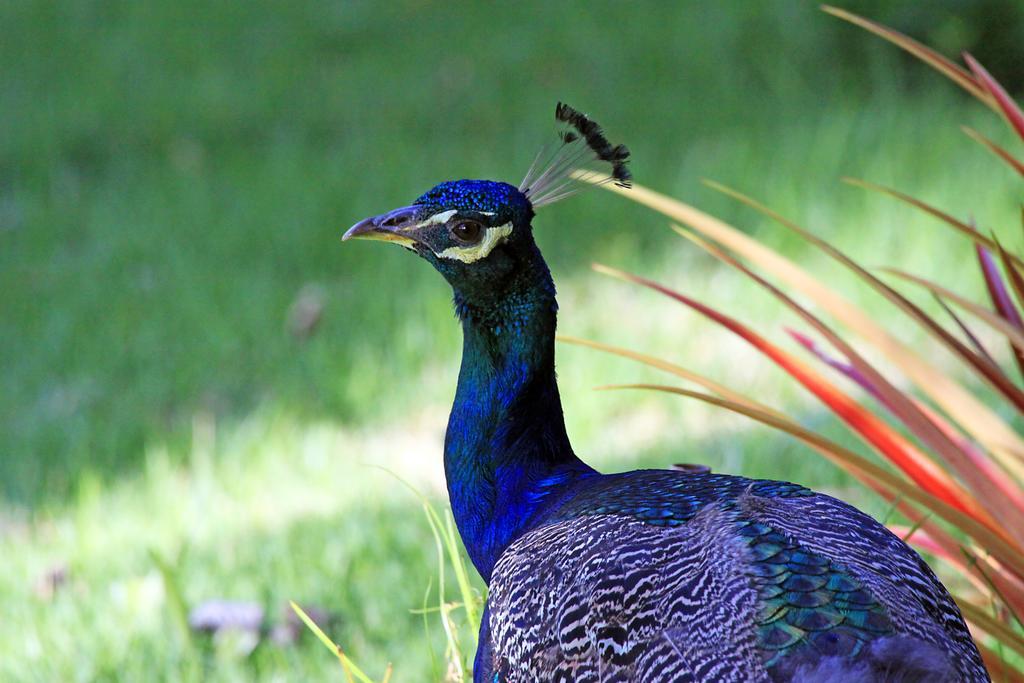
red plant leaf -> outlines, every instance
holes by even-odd
[[[1019,329],[1024,329],[1024,323],[1011,298],[991,252],[980,245],[976,245],[977,257],[992,301],[999,315]]]
[[[895,387],[856,350],[826,324],[787,294],[729,254],[699,237],[674,226],[676,232],[689,239],[715,257],[749,277],[790,308],[825,337],[850,363],[852,369],[863,384],[878,395],[885,406],[919,438],[955,469],[981,497],[973,499],[963,491],[964,503],[976,508],[986,507],[995,518],[1017,519],[1021,511],[1013,509],[997,496],[988,495],[991,491],[991,483],[983,480],[954,442],[919,410],[916,402]],[[862,270],[857,264],[847,259],[852,267]]]
[[[1024,163],[1017,159],[1006,150],[977,131],[966,126],[962,126],[962,130],[971,138],[983,145],[1006,162],[1020,174],[1024,176]]]
[[[998,239],[993,234],[993,238],[996,244],[1000,260],[1016,298],[1017,305],[1013,307],[1017,313],[1017,319],[1021,320],[1020,307],[1024,302],[1024,278],[1010,257],[1010,252],[1004,249]]]
[[[999,367],[992,364],[962,343],[918,307],[888,285],[880,280],[827,241],[815,235],[757,201],[740,193],[715,183],[707,183],[777,221],[852,270],[883,296],[920,324],[976,370],[990,384],[998,390],[1020,410],[1024,413],[1024,393],[1009,380]],[[1000,431],[1009,442],[1019,441],[1019,437],[1003,422],[993,415],[986,430],[978,430],[972,425],[970,429],[979,440],[989,443],[994,429]],[[977,242],[995,243],[978,234],[973,227],[950,218],[953,224],[957,225]],[[972,403],[973,422],[988,409],[971,397],[963,397]],[[1008,465],[1017,472],[1024,455],[1024,448],[1013,448],[1011,457],[1018,459]],[[906,362],[911,359],[905,357],[901,365],[905,370],[914,368]],[[945,403],[933,391],[929,391],[930,396],[941,404]],[[956,383],[950,383],[946,391],[958,389]],[[923,204],[912,198],[906,198],[913,204]],[[918,381],[918,385],[928,390],[925,384]],[[1005,455],[1003,451],[996,452]]]
[[[995,249],[996,245],[994,241],[979,232],[973,225],[966,223],[939,209],[900,191],[863,180],[850,177],[842,177],[842,181],[848,184],[888,195],[913,206],[937,218],[964,235],[990,249]],[[1010,258],[1020,265],[1024,265],[1024,260],[1011,253]]]
[[[972,437],[990,449],[1004,467],[1024,478],[1024,440],[1010,425],[1005,418],[948,375],[944,370],[883,328],[864,310],[854,305],[829,286],[789,259],[733,227],[691,206],[637,184],[627,191],[601,177],[578,171],[572,175],[586,182],[592,182],[678,221],[736,252],[779,278],[790,287],[803,294],[880,351],[949,415],[968,430]],[[737,198],[763,213],[779,220],[786,220],[754,201],[716,183],[705,181],[708,185]],[[978,236],[965,225],[966,232],[976,240]]]
[[[954,310],[950,306],[942,297],[933,292],[933,298],[936,302],[956,324],[964,335],[971,343],[974,347],[977,353],[985,358],[994,365],[996,362],[977,336]]]
[[[1001,317],[1018,329],[1024,329],[1024,323],[1019,312],[1010,296],[999,270],[990,252],[979,244],[975,244],[976,251],[980,266],[990,297],[997,312]],[[1017,346],[1010,344],[1019,371],[1024,375],[1024,353]],[[1008,258],[1004,256],[1005,262],[1012,268]],[[1007,253],[1000,248],[1001,255]]]
[[[885,400],[878,389],[865,375],[850,364],[839,360],[829,355],[823,350],[808,336],[798,331],[787,328],[787,331],[793,339],[815,356],[822,362],[839,372],[858,385],[880,402],[885,404]]]
[[[940,415],[925,404],[912,397],[908,397],[922,414],[953,443],[968,459],[971,467],[987,479],[989,484],[995,487],[1024,514],[1024,493],[992,460],[986,453],[968,440]],[[788,330],[791,336],[800,344],[824,363],[842,374],[860,386],[882,404],[885,408],[898,417],[901,415],[882,392],[863,374],[850,364],[832,357],[819,347],[812,339],[797,331]],[[963,466],[957,470],[963,471]]]
[[[647,287],[684,304],[739,336],[782,368],[804,386],[926,491],[958,510],[977,518],[979,510],[965,505],[955,486],[944,472],[924,456],[905,439],[871,412],[865,409],[825,380],[808,366],[738,321],[698,301],[645,278],[602,266],[595,266],[598,270]]]
[[[998,82],[991,76],[987,70],[968,53],[964,53],[963,57],[968,66],[974,74],[976,82],[980,82],[995,100],[1007,121],[1024,141],[1024,113]]]
[[[701,238],[675,226],[676,231],[727,264],[748,276],[793,310],[822,334],[847,358],[864,378],[883,398],[883,404],[916,435],[951,465],[968,484],[978,497],[972,496],[962,489],[960,495],[964,505],[979,512],[985,510],[984,517],[989,520],[1002,519],[1017,541],[1024,543],[1024,516],[1021,509],[1003,496],[955,443],[919,410],[915,402],[898,390],[851,346],[819,319],[781,290],[724,251]],[[972,352],[961,344],[914,306],[847,257],[823,243],[873,284],[881,288],[882,293],[913,315],[932,328],[934,333],[946,335],[943,339],[948,345],[960,344],[954,349],[975,365],[986,360],[971,356]],[[1009,392],[1016,389],[997,369],[990,365],[978,369],[983,372],[987,370],[996,384],[1002,379],[1000,388]],[[933,462],[922,455],[922,462],[927,466],[934,466]]]
[[[884,403],[909,429],[938,454],[965,480],[978,497],[973,497],[962,491],[961,496],[962,503],[975,510],[986,509],[986,518],[1004,520],[1006,529],[1020,542],[1024,542],[1024,517],[1020,508],[1003,496],[957,445],[917,408],[917,404],[897,389],[853,348],[819,319],[779,289],[725,252],[687,231],[675,227],[676,232],[697,244],[714,256],[748,276],[793,310],[828,339],[884,398]],[[785,224],[828,251],[857,272],[891,301],[917,320],[974,367],[995,386],[1013,400],[1015,393],[1024,404],[1024,396],[997,367],[962,344],[921,310],[829,244],[782,218]],[[930,466],[935,464],[922,456],[924,462]]]
[[[991,99],[986,90],[971,73],[941,54],[911,38],[888,27],[847,11],[824,4],[821,10],[861,27],[889,41],[925,62],[952,80],[973,95],[991,106]]]

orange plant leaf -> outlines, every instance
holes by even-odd
[[[680,302],[733,332],[776,363],[816,396],[839,417],[907,474],[910,478],[927,491],[965,513],[977,515],[979,511],[965,504],[962,492],[944,471],[924,456],[905,439],[872,413],[866,410],[800,360],[786,352],[738,321],[698,301],[645,278],[595,264],[597,271],[647,287]]]
[[[976,462],[912,400],[896,388],[855,350],[818,318],[779,289],[723,251],[698,237],[675,226],[676,231],[731,267],[735,268],[767,290],[821,333],[844,355],[853,363],[854,369],[878,396],[880,400],[924,442],[940,454],[967,482],[981,498],[977,499],[961,489],[958,495],[966,506],[978,514],[983,506],[993,516],[1004,521],[1011,530],[1022,529],[1016,536],[1024,544],[1024,517],[1021,509],[1001,493],[1001,488],[976,466]],[[994,522],[993,517],[988,516],[989,522]]]
[[[1024,459],[1024,440],[996,413],[912,349],[877,324],[872,317],[788,259],[729,225],[689,205],[637,184],[628,191],[604,180],[609,178],[574,172],[574,177],[597,184],[687,225],[749,259],[805,295],[872,344],[900,367],[907,376],[977,440],[987,445],[1002,460]],[[732,190],[716,186],[727,193]]]
[[[623,348],[571,336],[563,335],[556,335],[558,340],[567,343],[592,348],[633,360],[664,371],[686,380],[691,381],[718,395],[733,401],[739,403],[774,414],[779,417],[784,417],[784,414],[762,403],[753,400],[711,379],[682,367],[668,362],[656,357],[636,352]]]
[[[776,269],[775,274],[809,296],[829,312],[852,328],[890,358],[924,392],[970,432],[975,439],[987,445],[1006,467],[1024,473],[1024,441],[1001,417],[972,394],[924,359],[921,355],[892,336],[864,313],[830,291],[823,293],[817,290],[828,289],[805,273],[802,274],[811,280],[811,285],[791,277],[790,270],[798,267],[787,261],[788,268],[779,268],[777,263],[767,260],[758,263],[769,270]],[[895,292],[833,246],[755,200],[727,187],[709,181],[710,186],[734,198],[777,221],[858,274],[894,303],[911,313],[899,298],[893,299]],[[745,245],[741,242],[727,245],[742,254]],[[744,255],[756,262],[758,253],[752,250]],[[725,242],[713,236],[720,244]],[[702,227],[690,224],[698,230]]]
[[[827,338],[835,347],[853,363],[854,369],[878,396],[880,400],[924,442],[940,454],[968,484],[978,496],[977,498],[960,489],[956,495],[975,516],[983,516],[991,526],[996,518],[1001,520],[1019,542],[1024,543],[1024,515],[1013,499],[1003,494],[1003,489],[1000,483],[1005,478],[1000,471],[1000,479],[993,481],[989,475],[990,470],[978,468],[976,459],[964,450],[905,394],[897,389],[853,348],[819,319],[779,289],[721,250],[698,237],[675,226],[675,230],[723,262],[748,276],[795,312]],[[934,467],[933,463],[922,456],[924,466]]]
[[[970,460],[972,465],[990,481],[1009,500],[1020,510],[1024,512],[1024,488],[1007,473],[996,464],[989,455],[972,443],[965,439],[943,417],[921,402],[919,406],[923,412],[929,415],[933,422],[953,440],[959,443],[961,449]]]
[[[988,454],[967,439],[946,420],[926,404],[912,397],[907,397],[928,420],[949,439],[966,458],[966,462],[957,462],[955,466],[958,472],[962,471],[969,475],[977,474],[984,483],[971,486],[981,490],[987,500],[999,494],[1017,509],[1008,516],[1015,519],[1019,514],[1024,514],[1024,491],[1019,483],[997,465]],[[811,339],[801,333],[790,330],[790,335],[820,360],[856,383],[867,391],[889,410],[895,412],[887,397],[871,382],[869,378],[852,366],[832,358],[818,347]],[[992,486],[999,491],[992,492]]]

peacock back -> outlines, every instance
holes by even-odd
[[[925,563],[887,528],[843,502],[794,484],[711,474],[689,474],[667,471],[639,471],[621,475],[596,475],[578,482],[533,529],[514,541],[498,560],[489,587],[486,662],[494,680],[507,681],[848,681],[988,681],[988,677],[954,604]]]

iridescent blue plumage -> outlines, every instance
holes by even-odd
[[[400,241],[433,264],[452,286],[464,337],[461,369],[444,445],[444,464],[453,513],[470,558],[490,588],[474,675],[476,681],[807,681],[825,675],[834,680],[983,681],[988,677],[955,604],[919,556],[880,524],[846,504],[792,483],[657,470],[600,475],[576,456],[566,433],[554,369],[555,285],[532,235],[533,209],[526,194],[505,183],[467,180],[439,184],[406,210],[360,223],[348,234]]]
[[[486,180],[461,180],[441,183],[419,197],[413,204],[440,208],[455,207],[475,211],[507,214],[510,219],[515,211],[521,212],[530,210],[531,205],[526,196],[515,187],[506,183]]]

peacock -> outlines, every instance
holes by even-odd
[[[563,129],[554,152],[538,156],[521,185],[485,180],[444,181],[407,206],[356,223],[342,237],[394,242],[427,260],[451,285],[464,340],[457,387],[444,442],[444,465],[452,512],[469,557],[489,588],[473,670],[475,682],[576,681],[686,682],[691,681],[988,681],[988,675],[955,602],[921,558],[881,524],[846,503],[796,484],[697,471],[643,470],[603,475],[576,456],[566,432],[555,371],[556,289],[533,235],[535,210],[580,191],[579,177],[597,164],[611,168],[596,181],[630,186],[629,149],[609,143],[597,122],[561,102],[554,112]]]

